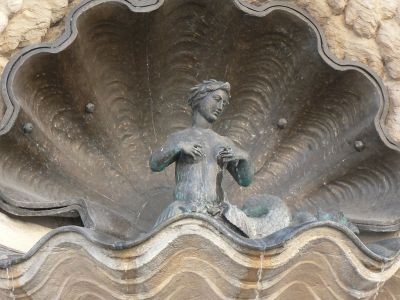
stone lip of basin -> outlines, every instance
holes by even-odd
[[[238,1],[155,1],[89,0],[82,3],[68,15],[64,34],[55,42],[26,48],[7,65],[2,78],[2,96],[7,108],[0,125],[0,165],[8,176],[6,181],[0,180],[1,208],[14,215],[81,217],[85,227],[97,230],[87,235],[88,230],[69,227],[58,229],[46,236],[44,240],[61,231],[76,230],[88,236],[99,236],[104,245],[108,235],[124,240],[135,240],[143,234],[149,237],[161,228],[150,229],[157,216],[171,199],[173,185],[172,176],[151,174],[147,165],[150,149],[164,140],[167,134],[187,126],[189,108],[183,108],[185,92],[197,81],[209,77],[224,77],[232,83],[233,100],[216,130],[248,148],[256,163],[257,173],[254,185],[244,191],[234,188],[227,190],[233,203],[240,204],[252,193],[270,192],[283,198],[291,209],[338,208],[364,231],[397,231],[400,226],[400,203],[396,199],[400,165],[399,147],[384,133],[383,125],[388,109],[388,98],[381,81],[371,70],[357,63],[334,59],[330,54],[320,30],[303,11],[283,2],[273,2],[257,7]],[[386,259],[373,253],[345,228],[328,222],[287,228],[261,241],[244,239],[224,228],[220,223],[207,217],[201,217],[244,246],[259,250],[279,246],[300,232],[319,226],[330,226],[343,231],[362,251],[378,260]],[[213,49],[223,54],[234,46],[234,52],[214,61],[207,48],[202,47],[202,37],[211,47],[220,36],[228,36],[224,43]],[[278,131],[273,115],[289,118],[287,129]],[[228,18],[201,19],[212,12],[229,14],[231,23],[226,25]],[[193,28],[185,27],[184,17],[194,12]],[[94,101],[96,106],[93,114],[84,113],[85,104]],[[353,143],[360,139],[367,148],[356,152]],[[131,246],[136,242],[113,243],[109,246],[124,248]],[[21,128],[28,122],[33,123],[33,131],[25,134]],[[80,19],[94,27],[84,26],[78,31]],[[169,27],[175,28],[171,37],[165,35]],[[123,30],[114,25],[129,22]],[[109,106],[108,99],[115,100],[116,106]],[[231,24],[240,24],[237,30],[230,28]],[[257,60],[251,60],[247,53],[253,53]],[[283,17],[288,28],[278,22]],[[97,59],[105,59],[104,64],[96,63]],[[272,26],[270,32],[262,21]],[[197,68],[201,75],[190,73]],[[113,12],[122,19],[113,19]],[[128,17],[127,8],[134,12]],[[102,122],[96,122],[96,117],[102,118]],[[293,115],[297,123],[290,122]],[[201,55],[205,61],[196,60]],[[111,51],[109,56],[101,54]],[[227,10],[209,9],[215,7]]]
[[[40,250],[48,245],[54,237],[70,232],[76,233],[88,240],[90,244],[97,245],[104,249],[117,250],[125,250],[134,248],[157,237],[167,231],[170,227],[179,231],[179,224],[181,220],[188,224],[191,223],[195,224],[200,221],[204,230],[209,230],[217,232],[225,239],[240,249],[239,251],[245,253],[259,252],[275,250],[277,254],[287,248],[286,244],[290,241],[295,239],[305,233],[312,232],[312,238],[319,239],[318,229],[323,228],[327,228],[335,230],[345,235],[347,241],[354,245],[360,250],[362,254],[376,262],[391,265],[398,260],[400,252],[395,250],[390,247],[379,253],[373,251],[368,247],[350,230],[346,226],[330,221],[321,221],[305,223],[300,225],[288,227],[278,231],[263,239],[250,239],[239,235],[234,231],[227,227],[220,221],[203,214],[187,213],[169,219],[149,232],[134,240],[127,241],[82,227],[76,226],[65,226],[52,230],[44,236],[26,253],[22,255],[17,254],[6,259],[0,259],[0,268],[4,269],[16,264],[26,261],[35,256]],[[396,245],[400,245],[400,241],[396,241]],[[177,228],[173,228],[175,224],[178,224]],[[197,234],[202,235],[202,232],[192,234]]]

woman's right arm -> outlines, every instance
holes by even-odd
[[[194,161],[201,159],[204,155],[202,151],[202,147],[199,143],[193,142],[179,142],[175,139],[171,137],[168,137],[167,141],[161,148],[156,151],[152,153],[149,164],[152,171],[155,172],[159,172],[163,170],[172,163],[178,159],[179,155],[183,154],[192,157]]]
[[[173,140],[169,137],[168,136],[166,143],[157,150],[155,151],[151,154],[149,163],[150,167],[153,172],[158,172],[163,171],[163,170],[177,159],[179,155],[181,150],[178,144],[172,141]]]

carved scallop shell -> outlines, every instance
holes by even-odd
[[[388,103],[381,82],[367,69],[356,64],[332,59],[328,54],[318,28],[303,14],[282,4],[271,5],[266,11],[255,11],[240,2],[207,0],[188,1],[174,0],[153,3],[141,1],[127,7],[123,1],[88,0],[72,13],[64,35],[52,45],[30,47],[9,63],[3,78],[2,93],[7,109],[0,128],[0,190],[2,195],[1,208],[13,214],[38,216],[42,215],[75,216],[79,213],[85,226],[117,237],[132,238],[149,230],[162,210],[172,201],[174,183],[173,168],[162,174],[152,174],[147,164],[151,151],[171,133],[190,125],[190,110],[184,101],[189,88],[203,79],[214,78],[229,81],[232,87],[232,101],[216,129],[249,151],[257,169],[255,181],[249,188],[241,189],[228,180],[225,184],[231,202],[240,204],[251,195],[265,193],[282,197],[292,210],[340,210],[364,230],[390,231],[399,229],[400,205],[399,199],[400,157],[398,146],[390,142],[382,129]],[[285,129],[278,125],[280,119],[287,119]],[[32,130],[23,127],[29,123],[33,125]],[[93,103],[89,112],[85,107]]]

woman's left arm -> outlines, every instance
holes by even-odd
[[[232,146],[232,160],[229,161],[227,165],[227,169],[239,185],[245,187],[250,185],[253,179],[254,173],[254,169],[251,162],[249,158],[249,154],[245,151],[236,146]]]

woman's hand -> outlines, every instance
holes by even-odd
[[[182,142],[178,144],[178,146],[181,152],[182,153],[191,157],[195,160],[196,160],[204,156],[203,152],[202,151],[202,147],[199,143],[193,142]]]
[[[242,151],[239,149],[236,150],[238,151],[233,150],[231,147],[227,146],[223,146],[219,152],[218,151],[217,160],[218,162],[227,163],[234,161],[242,160],[246,160],[248,156],[246,152]]]
[[[232,148],[230,147],[221,147],[221,150],[218,152],[217,157],[217,161],[220,163],[227,163],[233,161],[237,159],[235,154]]]

